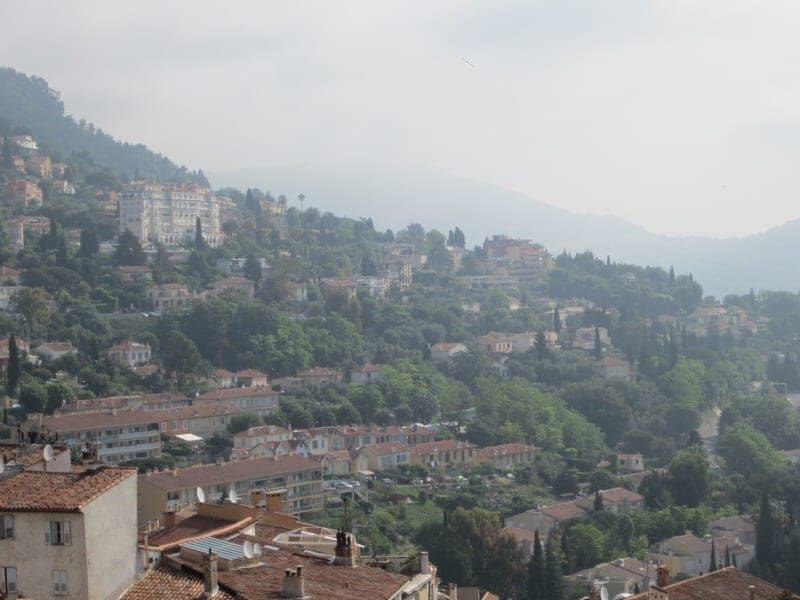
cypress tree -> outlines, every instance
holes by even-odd
[[[202,226],[200,217],[199,216],[196,218],[195,237],[195,249],[202,249],[204,246],[204,241],[202,231]]]
[[[6,382],[6,391],[9,396],[13,396],[18,386],[20,365],[19,358],[19,353],[15,335],[11,334],[9,341],[9,357]]]
[[[567,532],[563,532],[561,536],[560,543],[562,559],[562,574],[568,574],[572,572],[570,556],[570,550],[568,540],[566,533]]]
[[[560,313],[557,305],[554,310],[554,321],[553,325],[555,333],[558,334],[560,333],[562,325],[561,322]]]
[[[552,535],[546,543],[545,552],[545,597],[549,600],[562,600],[564,587],[563,585],[560,561],[552,546]]]
[[[671,265],[669,272],[669,281],[670,283],[674,283],[675,281],[675,274],[674,269]]]
[[[732,565],[734,568],[738,568],[736,556],[734,553],[731,558],[732,558]]]
[[[3,161],[3,166],[6,168],[12,168],[12,154],[11,143],[8,138],[5,134],[3,137],[3,151],[2,155]]]
[[[600,336],[599,329],[596,325],[595,327],[594,336],[594,358],[599,361],[602,357],[603,348]]]
[[[534,546],[528,569],[528,600],[545,600],[545,585],[544,572],[545,570],[544,559],[538,528],[534,536]]]
[[[540,360],[546,359],[549,353],[548,350],[545,336],[543,332],[540,331],[536,334],[534,347],[537,359]]]
[[[728,545],[726,545],[726,547],[724,559],[724,566],[726,567],[730,567],[731,565],[731,557],[730,550]]]
[[[771,507],[767,493],[763,491],[761,497],[760,507],[756,530],[756,559],[759,564],[764,565],[770,565],[774,563],[775,534],[775,525]]]
[[[603,510],[603,498],[598,489],[595,494],[594,503],[594,511],[599,511]]]
[[[713,572],[717,570],[717,564],[715,547],[715,543],[712,538],[711,550],[709,564],[709,572]]]

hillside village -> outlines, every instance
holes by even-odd
[[[4,597],[50,597],[52,593],[97,598],[151,598],[154,589],[219,598],[521,598],[539,573],[558,599],[597,593],[598,578],[613,597],[682,585],[668,578],[759,587],[763,599],[787,586],[800,591],[790,575],[800,556],[796,518],[800,416],[790,400],[800,389],[800,297],[779,291],[711,299],[690,274],[625,264],[587,253],[572,255],[498,233],[471,249],[457,224],[446,235],[413,222],[401,231],[378,231],[372,221],[347,219],[313,209],[314,198],[291,199],[256,189],[213,189],[201,172],[184,181],[160,181],[98,166],[87,154],[62,155],[28,129],[4,126],[0,175],[4,235],[0,244],[0,362],[3,378],[0,489],[0,565],[9,565],[8,543],[20,549],[41,537],[75,557],[76,572],[53,567],[47,554],[1,571]],[[100,535],[103,511],[112,511],[116,540]],[[52,581],[34,584],[36,570],[53,573]]]

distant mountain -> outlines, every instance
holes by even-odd
[[[347,163],[332,164],[308,164],[236,171],[209,176],[214,186],[255,187],[277,194],[286,194],[292,202],[300,192],[307,196],[306,205],[350,217],[372,217],[377,228],[397,230],[412,222],[446,231],[458,225],[465,231],[470,245],[478,244],[494,232],[538,240],[553,252],[591,250],[597,255],[635,264],[668,267],[673,264],[678,273],[691,273],[703,284],[706,294],[721,295],[767,289],[800,290],[800,273],[795,262],[800,254],[800,220],[795,220],[761,234],[722,240],[701,237],[679,238],[658,235],[616,217],[572,213],[521,194],[492,185],[455,177],[429,168],[393,167]]]
[[[45,79],[20,73],[10,68],[0,68],[0,122],[13,131],[20,128],[29,131],[46,150],[68,157],[73,153],[86,153],[96,165],[108,168],[118,176],[133,177],[137,175],[162,181],[185,181],[194,179],[196,175],[187,171],[185,167],[178,167],[167,158],[150,150],[144,145],[123,143],[82,120],[78,122],[64,113],[64,106],[57,91],[51,89]]]

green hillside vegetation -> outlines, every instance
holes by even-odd
[[[65,159],[74,153],[84,155],[96,164],[109,169],[117,176],[123,178],[143,177],[163,181],[180,181],[203,180],[202,173],[191,173],[184,167],[179,167],[165,157],[150,150],[142,144],[131,144],[119,141],[93,124],[66,114],[59,93],[51,88],[45,80],[39,77],[25,75],[10,68],[0,68],[0,119],[8,132],[27,132],[33,135],[47,151]]]

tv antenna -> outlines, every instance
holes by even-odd
[[[48,444],[44,446],[42,453],[44,461],[45,461],[44,470],[47,471],[47,463],[54,461],[54,451],[52,445]]]
[[[248,559],[256,556],[254,550],[254,546],[252,542],[248,540],[243,543],[243,551],[245,555]]]
[[[196,489],[196,494],[198,502],[203,503],[205,503],[206,499],[206,495],[203,489],[203,488],[198,486]]]

